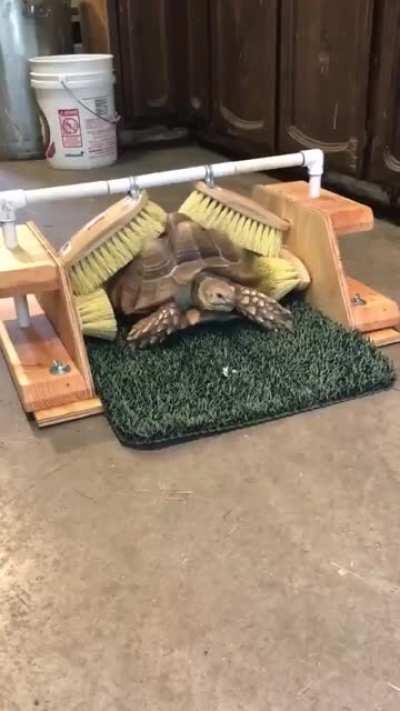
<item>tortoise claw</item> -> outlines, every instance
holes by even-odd
[[[182,320],[182,315],[177,305],[173,302],[165,304],[151,315],[140,320],[132,327],[127,336],[127,341],[132,342],[139,348],[144,348],[150,345],[155,345],[164,341],[166,337],[183,327]]]
[[[292,315],[290,311],[282,306],[274,299],[260,292],[255,289],[238,286],[236,292],[236,308],[242,315],[259,324],[263,329],[276,331],[283,328],[293,333],[293,324]]]

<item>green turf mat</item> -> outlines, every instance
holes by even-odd
[[[243,320],[220,325],[204,326],[175,336],[163,345],[133,352],[122,342],[111,343],[92,339],[88,339],[88,351],[96,388],[105,406],[108,419],[121,443],[136,447],[153,447],[245,426],[315,408],[389,387],[394,380],[394,371],[386,356],[357,333],[347,331],[300,301],[290,305],[294,313],[295,333],[265,333],[256,326]]]

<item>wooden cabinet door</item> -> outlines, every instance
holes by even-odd
[[[212,111],[212,130],[230,137],[232,144],[238,141],[252,152],[255,148],[259,154],[272,152],[275,147],[276,90],[277,0],[211,0],[210,7],[211,37]]]
[[[352,174],[360,174],[366,140],[367,93],[370,62],[373,0],[282,0],[279,143],[279,152],[292,152],[300,149],[318,147],[325,151],[328,166]]]
[[[116,4],[115,0],[108,0],[111,13],[116,13],[117,32],[111,32],[113,51],[119,55],[117,65],[120,84],[120,103],[125,125],[146,120],[147,125],[152,119],[157,120],[163,117],[167,117],[175,113],[179,104],[178,89],[175,70],[177,58],[175,53],[180,41],[180,28],[175,25],[175,15],[176,3],[169,0],[118,0],[116,12],[111,6]]]
[[[209,25],[209,0],[179,0],[179,12],[181,16],[178,22],[182,28],[184,47],[180,54],[182,59],[177,62],[178,81],[180,86],[184,86],[184,103],[180,108],[180,114],[192,124],[204,124],[208,121],[210,114],[210,48]]]
[[[373,75],[370,129],[371,135],[371,147],[367,170],[367,177],[372,180],[400,186],[400,2],[396,0],[381,0],[377,7],[376,26],[373,30],[376,34],[376,40],[373,64]]]

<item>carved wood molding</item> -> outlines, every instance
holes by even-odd
[[[237,116],[237,115],[225,106],[221,104],[220,107],[220,112],[227,122],[231,124],[237,128],[243,130],[262,130],[264,123],[262,120],[256,121],[247,120]]]
[[[315,139],[307,135],[293,125],[288,127],[288,133],[294,140],[308,148],[320,148],[326,152],[342,152],[347,151],[353,154],[357,151],[358,143],[358,139],[351,137],[348,141],[340,142],[328,142]]]
[[[391,152],[388,146],[384,147],[383,155],[384,163],[389,170],[400,173],[400,162]]]

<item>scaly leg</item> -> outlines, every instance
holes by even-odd
[[[188,324],[184,314],[180,310],[176,303],[172,301],[162,305],[153,313],[147,317],[143,318],[133,326],[127,336],[127,340],[133,342],[140,348],[160,343],[169,335],[187,326]]]
[[[131,329],[127,337],[127,341],[132,341],[140,348],[160,343],[169,335],[179,330],[210,322],[226,322],[239,317],[233,313],[223,313],[212,311],[202,311],[193,307],[182,314],[175,302],[168,302],[152,314],[138,321]]]
[[[276,301],[272,298],[260,292],[255,289],[242,286],[236,286],[236,299],[235,308],[244,316],[257,323],[263,328],[267,330],[277,330],[281,327],[293,332],[292,317],[291,312],[283,307]]]

